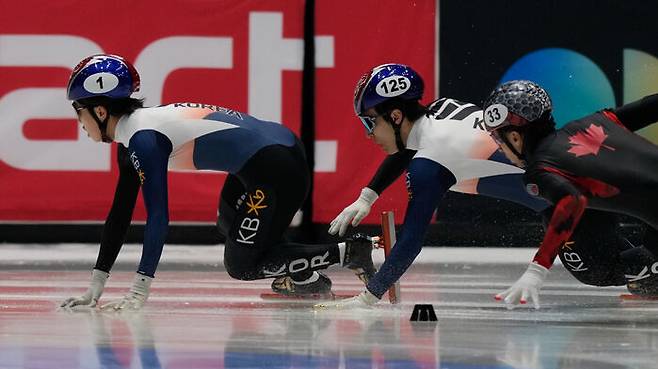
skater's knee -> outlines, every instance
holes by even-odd
[[[245,281],[254,280],[247,277],[247,274],[242,271],[238,271],[233,269],[227,268],[227,271],[230,277],[234,279],[239,280]]]
[[[248,281],[256,279],[253,272],[240,268],[235,268],[230,266],[225,263],[225,267],[227,272],[231,278],[238,280]]]
[[[601,287],[613,286],[617,286],[624,285],[626,282],[623,273],[620,272],[616,273],[612,273],[609,268],[608,270],[603,270],[593,271],[589,273],[581,274],[576,274],[572,273],[573,276],[582,283],[587,285]]]
[[[230,277],[237,280],[249,281],[257,279],[257,273],[254,272],[253,268],[249,265],[244,265],[244,263],[238,263],[234,261],[228,260],[225,257],[224,264],[225,268]]]

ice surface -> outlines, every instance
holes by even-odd
[[[658,302],[620,300],[623,287],[598,288],[581,285],[558,265],[553,268],[541,295],[542,309],[506,310],[492,295],[505,289],[521,275],[534,250],[528,249],[426,249],[401,283],[403,303],[394,307],[383,301],[372,309],[341,311],[314,311],[310,302],[264,301],[257,296],[268,289],[270,281],[241,282],[230,279],[221,266],[221,247],[167,247],[146,308],[141,313],[62,312],[55,307],[64,298],[84,292],[97,248],[91,245],[0,245],[0,369],[27,368],[426,368],[658,368]],[[130,285],[140,249],[128,245],[110,279],[102,302],[121,297]],[[335,292],[356,294],[363,288],[350,272],[333,267],[327,272],[333,280]],[[412,323],[408,321],[415,303],[433,304],[439,320],[435,323]]]

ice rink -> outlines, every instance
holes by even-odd
[[[625,288],[595,288],[581,285],[558,264],[553,268],[541,295],[543,308],[507,310],[492,295],[505,289],[521,275],[534,249],[426,248],[401,283],[403,303],[394,307],[385,299],[372,309],[341,311],[314,311],[310,302],[264,301],[258,295],[269,290],[270,280],[250,282],[232,281],[222,268],[221,246],[167,246],[146,308],[140,313],[62,312],[56,305],[67,296],[81,294],[86,288],[97,250],[94,245],[2,245],[0,268],[0,368],[201,368],[455,368],[459,369],[492,368],[658,368],[658,302],[621,300]],[[141,250],[138,246],[127,244],[112,275],[101,303],[120,297],[128,290]],[[351,273],[334,267],[328,270],[336,293],[358,293],[363,287]],[[435,323],[410,323],[409,318],[416,303],[433,305],[439,320]]]

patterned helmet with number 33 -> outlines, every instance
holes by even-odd
[[[88,57],[79,62],[73,70],[67,86],[67,99],[75,101],[86,98],[103,96],[110,98],[125,98],[130,97],[133,92],[139,91],[140,85],[140,77],[133,65],[128,62],[121,57],[116,55],[106,54],[96,54]]]
[[[489,96],[484,104],[484,119],[486,127],[489,132],[497,130],[507,126],[513,126],[522,127],[539,120],[552,112],[552,104],[551,99],[547,92],[540,86],[532,81],[524,80],[514,80],[502,84],[495,89]]]

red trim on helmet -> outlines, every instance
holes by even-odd
[[[528,120],[517,114],[508,111],[507,115],[503,123],[499,124],[498,126],[492,127],[487,124],[485,126],[488,132],[492,133],[505,127],[512,126],[518,127],[522,127],[528,124],[529,122]]]
[[[71,88],[71,84],[77,75],[87,64],[91,59],[97,56],[98,55],[92,55],[85,58],[76,65],[73,69],[71,75],[67,84],[67,94]]]
[[[87,57],[78,63],[73,69],[72,74],[76,74],[82,70],[82,69],[89,61],[90,60],[99,55],[93,55]]]
[[[517,114],[508,111],[508,115],[505,121],[509,125],[517,126],[519,127],[527,125],[529,122],[528,120]]]
[[[373,68],[368,72],[363,74],[357,83],[354,94],[354,107],[356,115],[362,114],[361,107],[363,96],[364,91],[369,81],[373,71]]]

